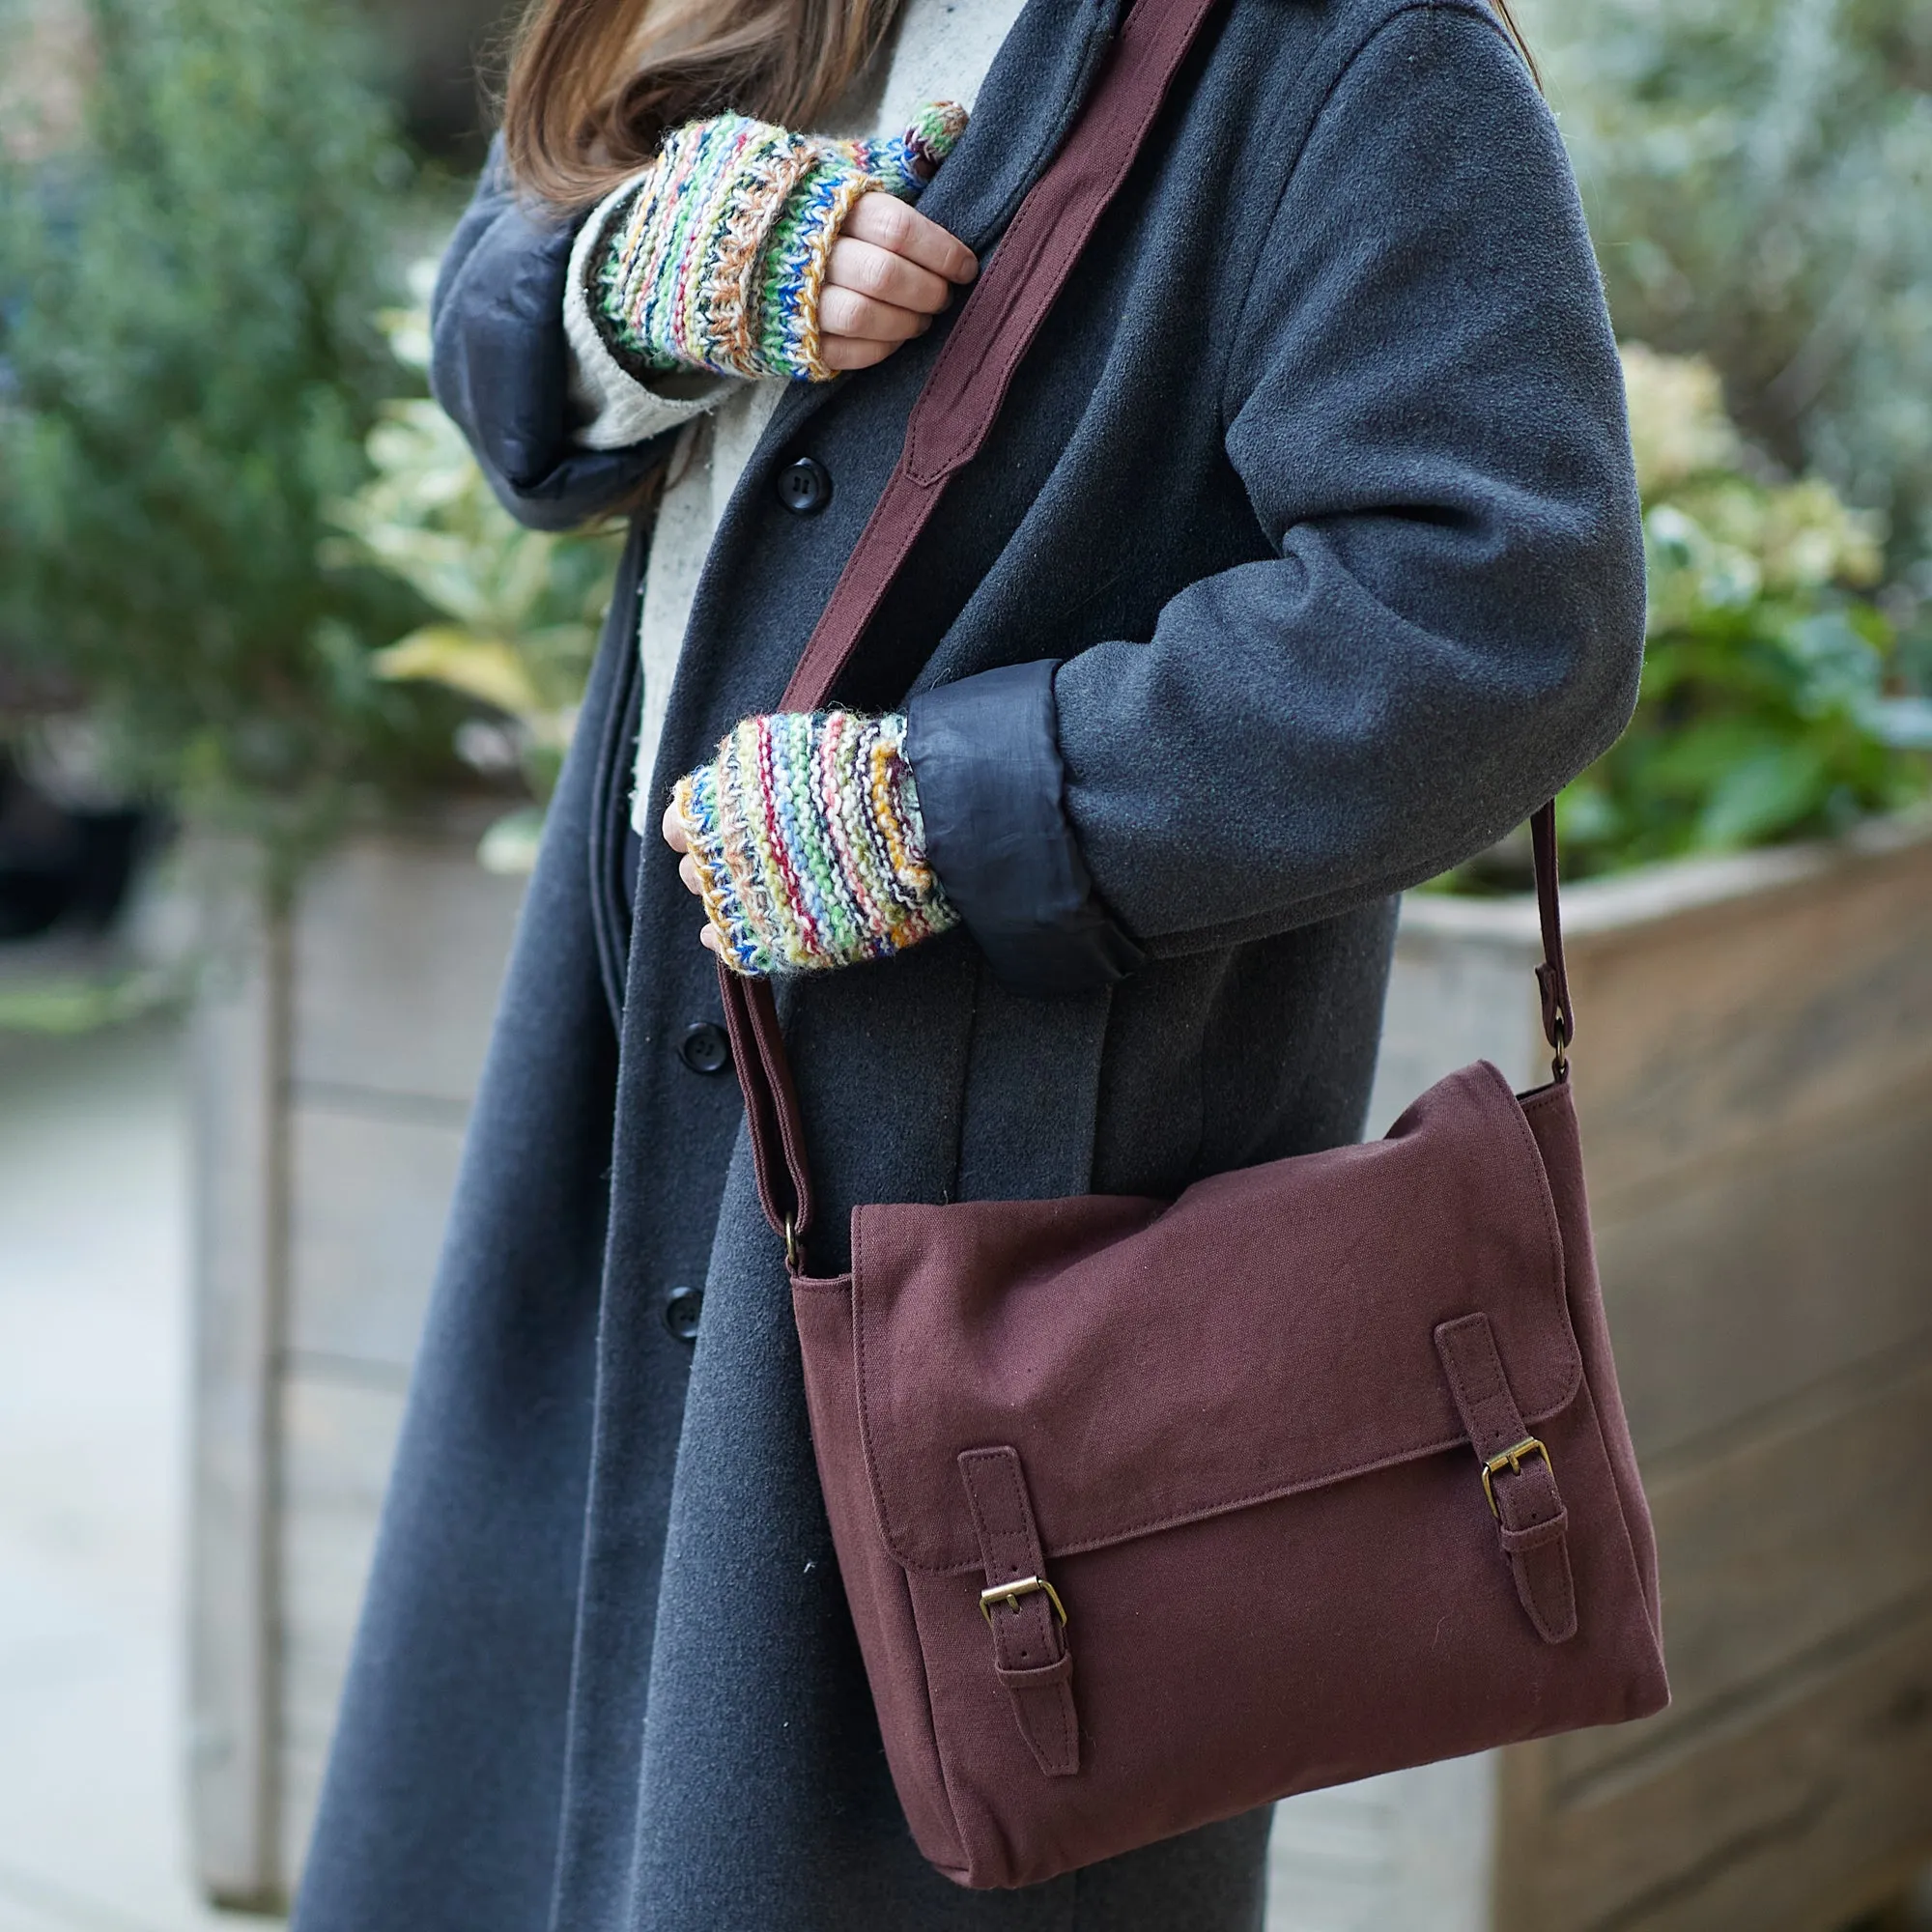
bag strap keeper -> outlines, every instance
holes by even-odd
[[[1567,1542],[1568,1519],[1548,1450],[1529,1432],[1507,1380],[1488,1316],[1478,1313],[1439,1324],[1433,1333],[1452,1395],[1482,1469],[1482,1484],[1497,1524],[1499,1545],[1513,1574],[1519,1599],[1540,1635],[1551,1645],[1568,1641],[1577,1631],[1576,1593]]]
[[[962,1451],[957,1460],[982,1558],[986,1585],[980,1604],[993,1635],[995,1674],[1009,1695],[1018,1727],[1043,1775],[1055,1776],[1077,1774],[1080,1758],[1077,1715],[1071,1690],[1072,1660],[1065,1638],[1065,1606],[1045,1576],[1044,1558],[1018,1454],[1009,1446]]]

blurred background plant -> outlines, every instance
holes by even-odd
[[[371,474],[359,490],[328,512],[343,536],[324,549],[325,557],[343,566],[364,565],[405,584],[438,615],[374,654],[371,665],[382,679],[437,684],[485,709],[457,727],[454,744],[466,763],[489,776],[519,773],[533,802],[499,818],[485,835],[479,854],[492,870],[524,871],[533,864],[543,812],[569,744],[616,568],[622,534],[612,529],[558,536],[522,528],[496,500],[455,426],[434,402],[420,396],[387,403],[365,444]],[[426,373],[429,347],[426,300],[435,264],[423,263],[412,273],[419,305],[384,318],[392,353],[402,366]]]
[[[1779,482],[1729,422],[1717,371],[1701,358],[1671,358],[1631,344],[1623,357],[1644,518],[1650,605],[1641,695],[1634,723],[1610,753],[1564,791],[1558,811],[1572,869],[1584,872],[1844,830],[1861,818],[1909,805],[1927,790],[1932,704],[1903,692],[1894,626],[1868,593],[1884,579],[1883,518],[1849,508],[1820,477]]]
[[[1636,714],[1616,746],[1562,792],[1557,805],[1567,872],[1577,875],[1845,831],[1861,819],[1914,804],[1932,786],[1932,702],[1909,688],[1894,623],[1871,593],[1885,581],[1885,524],[1878,512],[1852,510],[1820,476],[1784,480],[1772,461],[1747,441],[1725,412],[1721,381],[1712,363],[1626,344],[1622,355],[1644,526],[1649,602],[1644,668]],[[1519,835],[1449,874],[1441,883],[1453,891],[1519,890],[1528,877],[1527,837]]]
[[[1887,518],[1884,603],[1922,676],[1932,664],[1923,606],[1932,589],[1932,15],[1923,0],[1528,0],[1528,21],[1578,174],[1619,334],[1667,353],[1704,356],[1719,373],[1732,418],[1788,475],[1819,474],[1847,501]]]
[[[396,794],[449,775],[453,703],[380,676],[370,653],[416,613],[393,577],[322,554],[327,506],[355,491],[367,471],[362,441],[399,376],[375,326],[412,168],[370,72],[362,24],[337,0],[88,0],[75,16],[88,79],[78,119],[9,146],[0,179],[0,652],[13,731],[32,735],[44,714],[84,705],[105,778],[138,794],[180,801],[202,818],[241,825],[286,857],[314,847],[361,789]]]

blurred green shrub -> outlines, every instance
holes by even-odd
[[[0,160],[0,641],[23,675],[51,677],[95,710],[123,777],[298,849],[323,833],[360,785],[399,786],[454,768],[447,748],[453,707],[379,676],[369,647],[409,622],[414,604],[389,577],[318,561],[327,506],[354,491],[365,473],[363,439],[399,376],[375,327],[408,163],[364,72],[361,33],[337,0],[84,0],[92,73],[81,132],[64,148]]]
[[[1792,473],[1821,473],[1849,500],[1889,519],[1893,609],[1909,613],[1902,580],[1932,598],[1932,8],[1922,0],[1528,0],[1529,24],[1578,174],[1619,335],[1669,353],[1705,355],[1721,374],[1730,410],[1750,439]]]
[[[326,553],[338,562],[365,564],[408,585],[439,616],[375,653],[373,668],[384,679],[439,684],[504,721],[500,730],[475,721],[458,729],[457,744],[469,762],[485,770],[515,764],[536,803],[500,819],[484,838],[481,858],[496,870],[525,870],[532,864],[542,816],[575,724],[622,545],[621,531],[553,536],[519,526],[493,496],[457,429],[434,401],[412,399],[388,403],[367,440],[371,478],[329,515],[344,536]],[[391,347],[399,361],[422,371],[429,355],[426,316],[413,309],[387,318]]]
[[[1703,360],[1664,357],[1634,345],[1623,352],[1644,516],[1650,603],[1641,694],[1634,721],[1619,744],[1562,794],[1558,812],[1571,868],[1581,873],[1840,830],[1863,816],[1904,806],[1927,789],[1927,764],[1916,748],[1932,742],[1925,700],[1896,695],[1895,637],[1886,616],[1864,594],[1882,576],[1882,522],[1848,508],[1822,480],[1768,481],[1723,412],[1718,374]]]

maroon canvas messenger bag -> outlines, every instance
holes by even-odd
[[[1616,1381],[1595,1269],[1566,1053],[1574,1029],[1558,917],[1553,811],[1532,821],[1546,961],[1538,971],[1555,1078],[1521,1097],[1485,1062],[1424,1094],[1382,1140],[1217,1175],[1171,1201],[1114,1197],[857,1208],[848,1275],[813,1278],[804,1261],[813,1202],[795,1093],[769,984],[720,973],[764,1210],[785,1244],[823,1496],[896,1789],[919,1847],[941,1871],[973,1888],[1024,1886],[1295,1792],[1577,1727],[1639,1718],[1665,1704],[1654,1544]],[[823,704],[949,478],[984,441],[1015,366],[1137,151],[1212,0],[1137,0],[1085,113],[1019,211],[962,312],[914,410],[902,456],[782,698],[785,710]]]

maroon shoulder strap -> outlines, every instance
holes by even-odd
[[[1152,125],[1175,73],[1217,0],[1137,0],[1074,128],[1055,159],[1027,194],[966,302],[912,411],[900,458],[810,638],[779,708],[811,710],[828,698],[880,602],[955,471],[976,456],[995,423],[1014,373],[1107,206],[1112,202]]]
[[[1057,156],[1029,191],[963,307],[912,411],[901,455],[810,639],[781,702],[781,710],[813,710],[828,698],[887,590],[958,469],[976,455],[993,425],[1015,371],[1106,207],[1114,197],[1147,136],[1178,69],[1217,0],[1137,0],[1081,114]],[[797,1265],[799,1239],[812,1224],[810,1175],[795,1091],[769,982],[736,976],[720,966],[720,980],[735,1065],[746,1099],[756,1180],[765,1213]]]
[[[1557,831],[1554,800],[1538,809],[1530,820],[1535,889],[1538,902],[1544,959],[1535,972],[1542,999],[1543,1021],[1547,1039],[1553,1052],[1553,1076],[1560,1081],[1568,1078],[1568,1048],[1575,1037],[1574,1009],[1568,983],[1561,929]]]
[[[827,700],[953,473],[978,454],[1000,412],[1014,372],[1138,154],[1181,63],[1217,0],[1136,0],[1105,67],[1062,151],[1025,197],[945,342],[910,416],[902,452],[807,645],[778,708],[789,711],[814,710]],[[802,1266],[799,1243],[813,1220],[810,1172],[797,1096],[769,981],[742,978],[720,966],[720,983],[737,1075],[744,1092],[757,1188],[767,1220],[784,1238],[794,1271]],[[1560,1056],[1570,1031],[1556,916],[1553,815],[1547,807],[1536,820],[1536,866],[1548,960],[1541,972],[1547,1026]]]

